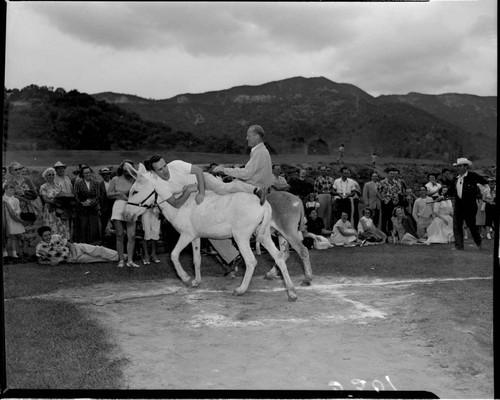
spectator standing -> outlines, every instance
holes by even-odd
[[[334,205],[333,203],[334,219],[336,220],[340,219],[341,213],[346,212],[350,221],[352,226],[357,226],[359,219],[358,211],[357,211],[359,204],[360,189],[358,183],[354,180],[350,178],[350,170],[346,167],[341,167],[341,177],[335,180],[333,187],[335,195],[334,196]]]
[[[486,234],[486,238],[490,240],[492,239],[493,230],[494,224],[497,220],[496,217],[497,213],[496,208],[496,180],[493,178],[489,178],[488,183],[490,190],[489,198],[486,199],[485,212],[485,225],[487,233]]]
[[[290,187],[285,178],[280,165],[276,164],[274,164],[272,168],[273,178],[273,182],[271,186],[272,190],[283,191],[289,191]]]
[[[415,200],[413,207],[412,215],[417,225],[417,237],[420,238],[426,236],[427,228],[432,222],[434,216],[433,215],[432,206],[433,208],[433,199],[427,195],[427,189],[425,186],[421,186],[419,192],[420,197]]]
[[[375,170],[376,168],[376,163],[378,159],[378,154],[377,156],[376,152],[372,152],[371,157],[372,168]]]
[[[6,233],[7,239],[6,246],[3,250],[3,257],[9,257],[8,250],[12,253],[9,255],[14,258],[19,258],[18,252],[18,244],[21,238],[21,235],[25,233],[24,222],[20,217],[21,212],[20,201],[15,196],[16,185],[10,182],[7,182],[4,187],[5,192],[3,195],[3,206],[5,210]]]
[[[337,159],[337,163],[343,163],[344,151],[345,149],[344,144],[341,144],[338,149],[338,152],[339,154]]]
[[[298,178],[294,178],[290,179],[290,192],[300,198],[305,203],[306,198],[310,193],[314,192],[314,182],[308,176],[307,169],[300,169]]]
[[[124,213],[130,190],[134,182],[134,179],[125,168],[125,164],[135,165],[131,160],[124,160],[119,166],[117,170],[117,176],[113,177],[111,181],[108,193],[108,198],[114,200],[112,211],[111,220],[114,224],[116,235],[116,247],[119,259],[118,266],[120,268],[125,267],[125,262],[128,267],[138,268],[140,266],[133,261],[135,246],[135,238],[136,224],[133,220],[132,222],[126,220]],[[125,231],[127,239],[127,247],[126,256],[124,253]],[[128,262],[126,260],[128,256]]]
[[[99,195],[100,211],[101,237],[104,238],[107,226],[110,222],[112,210],[114,199],[108,198],[109,189],[111,184],[111,171],[108,167],[104,167],[100,169],[99,174],[102,178],[102,181],[99,182]]]
[[[60,218],[68,220],[70,228],[71,236],[73,236],[74,232],[74,219],[76,216],[76,209],[77,205],[76,201],[74,197],[73,189],[73,185],[70,178],[66,174],[67,165],[62,163],[61,161],[57,161],[54,165],[54,167],[56,174],[54,182],[62,187],[62,191],[61,192],[56,200],[58,204],[57,205],[63,212]]]
[[[387,177],[380,182],[379,191],[381,202],[381,218],[382,224],[381,229],[387,236],[391,234],[392,230],[392,214],[394,209],[398,204],[402,193],[401,182],[395,179],[397,175],[397,169],[393,168],[387,168]]]
[[[78,230],[74,233],[75,242],[94,244],[100,244],[101,240],[99,212],[100,208],[99,204],[100,198],[99,184],[92,177],[93,172],[91,168],[87,166],[83,166],[80,175],[79,179],[75,181],[74,190],[75,198],[78,204],[77,213],[78,211]]]
[[[71,238],[69,222],[68,219],[64,220],[59,217],[57,213],[57,208],[56,197],[60,195],[62,191],[62,186],[55,182],[55,168],[49,167],[41,174],[45,181],[46,182],[40,186],[40,196],[43,200],[44,206],[42,221],[43,226],[49,226],[54,233],[59,235],[66,240]]]
[[[320,166],[320,175],[316,179],[314,183],[314,192],[318,193],[318,202],[320,203],[320,207],[318,209],[318,216],[323,219],[325,224],[325,228],[329,230],[332,229],[333,219],[332,200],[333,202],[332,195],[334,192],[334,178],[328,175],[327,170],[325,166]]]
[[[455,178],[455,182],[450,191],[454,198],[453,225],[455,241],[455,245],[454,250],[464,250],[464,233],[463,226],[465,222],[471,233],[473,239],[478,249],[481,249],[482,240],[475,221],[477,210],[477,198],[480,194],[478,184],[487,184],[487,179],[474,172],[469,170],[472,166],[472,162],[462,156],[452,165],[459,168],[458,176]]]
[[[7,177],[7,169],[6,167],[2,167],[2,181],[3,179],[2,187],[4,187],[6,182],[7,182],[8,178]]]
[[[33,181],[27,176],[22,175],[23,166],[17,162],[12,162],[8,167],[11,178],[6,182],[13,184],[15,188],[14,195],[19,201],[21,212],[34,214],[36,217],[29,221],[25,221],[24,226],[24,232],[21,237],[22,245],[22,254],[27,253],[27,248],[33,246],[36,239],[36,220],[41,219],[42,212],[32,204],[39,196]]]
[[[442,186],[442,184],[437,181],[437,175],[434,173],[429,173],[428,176],[428,181],[425,185],[425,186],[427,190],[427,195],[431,197],[434,201],[435,200],[439,197],[439,192]]]
[[[443,168],[441,173],[440,182],[442,186],[447,186],[449,191],[451,187],[453,184],[454,186],[454,177],[453,173],[450,169],[446,168]]]
[[[381,205],[381,201],[379,191],[380,184],[379,180],[379,176],[377,172],[373,172],[371,176],[371,181],[364,184],[363,191],[363,202],[365,206],[370,210],[374,225],[378,228],[380,220]]]

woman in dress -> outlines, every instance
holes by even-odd
[[[433,207],[433,213],[434,219],[427,229],[427,243],[450,243],[454,241],[453,226],[453,206],[451,198],[447,198],[448,188],[449,187],[443,186],[439,192],[440,197],[438,201],[434,202]]]
[[[348,220],[348,215],[346,212],[342,212],[341,217],[335,224],[333,228],[333,232],[330,237],[330,243],[336,246],[344,246],[348,247],[358,245],[358,234],[355,229],[353,229],[351,224]]]
[[[8,257],[9,255],[7,251],[9,248],[11,253],[10,256],[18,260],[19,256],[17,253],[18,243],[22,235],[25,231],[23,221],[20,217],[21,210],[20,205],[20,201],[14,196],[15,190],[15,185],[11,183],[7,182],[4,187],[5,193],[3,196],[3,205],[5,212],[6,233],[7,241],[6,246],[3,250],[3,257]]]
[[[417,234],[414,227],[411,219],[405,215],[402,207],[399,206],[393,209],[393,215],[391,221],[393,225],[392,234],[392,238],[393,244],[399,243],[405,245],[412,245],[425,243],[417,238]]]
[[[78,206],[77,211],[79,223],[75,233],[75,242],[79,243],[100,244],[100,225],[99,212],[100,208],[99,201],[99,183],[92,178],[93,171],[90,167],[85,166],[81,169],[80,178],[74,183],[74,193]]]
[[[25,213],[33,213],[36,217],[36,221],[27,221],[24,225],[25,232],[21,235],[22,247],[22,252],[27,253],[28,247],[34,246],[34,243],[37,239],[36,229],[41,223],[42,212],[38,207],[35,202],[38,197],[38,192],[33,182],[29,177],[22,174],[23,166],[15,161],[8,165],[9,172],[11,175],[7,182],[13,184],[15,188],[15,197],[19,200],[21,211]]]
[[[129,160],[124,160],[119,166],[117,170],[117,175],[111,181],[108,193],[108,198],[115,200],[113,206],[111,218],[115,228],[116,236],[116,247],[119,257],[118,267],[123,267],[127,258],[126,266],[138,268],[140,266],[133,262],[133,258],[135,246],[135,235],[136,223],[125,220],[124,213],[130,190],[134,182],[134,178],[130,175],[124,167],[126,163],[134,166],[133,162]],[[127,255],[124,254],[124,248],[125,230],[127,237]]]
[[[55,169],[51,167],[48,168],[42,173],[45,183],[41,185],[39,192],[44,204],[42,220],[44,226],[49,226],[54,234],[58,234],[65,239],[71,239],[69,220],[64,220],[59,217],[56,212],[57,206],[55,200],[61,193],[63,189],[61,184],[55,182]]]
[[[372,212],[370,209],[366,208],[363,213],[363,215],[360,219],[358,223],[358,238],[361,240],[365,240],[369,242],[381,243],[385,242],[387,238],[386,234],[376,227],[371,217]]]

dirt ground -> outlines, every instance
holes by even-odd
[[[492,306],[460,312],[461,304],[469,304],[468,297],[471,292],[477,293],[485,304],[492,304],[493,281],[491,277],[483,277],[416,279],[394,281],[369,278],[316,277],[311,287],[299,287],[299,277],[292,277],[297,287],[298,301],[289,303],[281,280],[266,281],[260,276],[254,276],[247,294],[239,297],[232,295],[233,289],[239,285],[240,278],[206,277],[198,289],[186,288],[179,280],[169,279],[159,282],[101,284],[69,291],[52,293],[46,297],[66,299],[80,304],[107,328],[124,356],[130,361],[125,370],[127,389],[339,390],[380,390],[429,391],[442,398],[493,398],[493,371]]]

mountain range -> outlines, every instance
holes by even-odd
[[[459,156],[466,156],[472,159],[496,159],[497,98],[454,93],[437,95],[410,93],[406,95],[385,95],[374,97],[352,84],[333,82],[323,77],[311,78],[296,77],[254,86],[239,86],[228,89],[197,94],[182,94],[163,100],[146,99],[133,95],[107,92],[90,95],[73,90],[67,92],[61,88],[31,85],[21,89],[4,89],[4,150],[55,149],[75,149],[126,150],[149,149],[214,153],[243,153],[246,148],[246,132],[249,125],[258,124],[264,126],[266,144],[274,154],[336,155],[337,146],[344,143],[346,155],[367,157],[372,151],[382,156],[429,159],[449,161]]]
[[[452,159],[459,154],[475,158],[496,157],[497,104],[495,96],[486,97],[455,93],[438,95],[411,93],[404,95],[385,95],[374,97],[354,85],[334,82],[323,77],[313,78],[296,77],[254,86],[241,86],[198,94],[181,94],[165,100],[153,100],[131,95],[106,92],[92,95],[95,99],[111,103],[125,110],[137,113],[146,120],[166,123],[175,129],[190,132],[201,138],[211,135],[226,135],[244,142],[247,127],[252,124],[262,125],[266,132],[266,143],[277,153],[306,151],[319,154],[332,153],[342,143],[351,154],[366,154],[374,151],[380,154],[404,157]]]

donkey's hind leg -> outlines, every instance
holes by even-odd
[[[171,259],[174,265],[176,271],[181,280],[187,285],[189,284],[190,278],[189,276],[182,267],[179,258],[181,251],[194,239],[193,237],[181,234],[174,248],[171,253]]]

